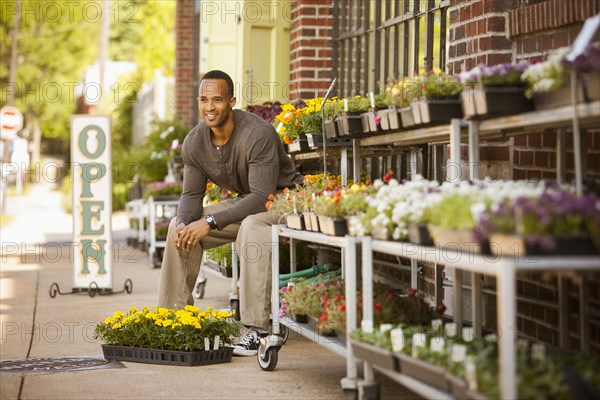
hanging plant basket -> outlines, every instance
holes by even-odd
[[[109,360],[135,362],[167,365],[190,366],[194,366],[216,364],[231,362],[233,352],[233,348],[227,347],[216,350],[200,351],[190,351],[192,352],[141,348],[103,344],[102,347],[105,359]]]

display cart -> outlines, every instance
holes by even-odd
[[[275,250],[272,253],[272,281],[271,306],[272,328],[271,334],[261,339],[257,355],[259,365],[263,370],[270,371],[275,369],[278,361],[278,353],[285,341],[286,333],[291,330],[346,358],[346,377],[342,379],[341,384],[344,392],[354,392],[357,388],[357,366],[350,347],[346,346],[347,338],[334,338],[322,336],[306,324],[299,323],[287,317],[279,318],[280,301],[279,296],[279,252]],[[281,237],[289,238],[291,242],[298,240],[322,244],[342,249],[342,271],[345,282],[346,304],[346,310],[356,310],[357,304],[356,297],[352,294],[356,293],[356,281],[357,239],[349,236],[343,237],[330,236],[320,233],[289,229],[282,225],[272,225],[272,241],[276,247]],[[356,328],[356,312],[347,312],[346,331],[348,333]],[[294,267],[294,251],[292,247],[291,252],[291,263]]]
[[[138,248],[145,249],[146,242],[146,215],[147,205],[145,199],[135,199],[127,202],[125,207],[127,216],[130,223],[130,227],[133,231],[133,235],[127,238],[128,245]],[[131,224],[133,220],[135,223]]]
[[[148,244],[148,256],[150,268],[157,268],[161,266],[163,254],[167,239],[166,234],[163,236],[157,236],[156,225],[158,222],[167,223],[176,216],[179,200],[172,196],[167,197],[150,197],[147,202],[148,228],[146,232],[146,240]]]

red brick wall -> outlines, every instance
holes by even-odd
[[[175,97],[175,113],[177,118],[189,126],[195,126],[197,121],[193,121],[194,107],[196,107],[194,100],[196,96],[194,83],[196,78],[193,76],[194,64],[193,55],[194,41],[200,38],[194,38],[194,0],[177,0],[175,29],[176,31],[176,43],[175,56],[176,60],[175,71],[175,82],[176,86]]]
[[[551,50],[571,45],[578,35],[584,20],[600,12],[600,3],[596,0],[550,0],[527,6],[508,12],[508,35],[512,42],[516,60],[537,58],[545,55]]]
[[[294,99],[300,98],[307,99],[324,95],[330,83],[331,78],[332,56],[333,0],[297,0],[293,2],[291,33],[290,82],[291,86],[290,97]]]
[[[561,47],[570,46],[578,35],[584,20],[600,12],[600,3],[596,0],[472,0],[468,1],[452,0],[450,11],[448,73],[456,74],[469,69],[480,63],[489,65],[540,58]],[[494,178],[531,179],[556,179],[557,161],[557,130],[548,130],[482,144],[480,151],[482,175],[486,175],[485,168],[504,173]],[[558,312],[556,306],[558,299],[557,280],[544,281],[539,274],[521,275],[517,285],[519,295],[517,325],[520,334],[546,342],[558,346]],[[590,130],[584,138],[587,154],[586,160],[588,177],[600,178],[600,130]],[[569,289],[569,322],[570,335],[567,345],[573,348],[579,347],[579,337],[577,285],[572,283]],[[588,282],[590,295],[589,304],[593,315],[598,312],[600,305],[600,275],[596,274]],[[600,354],[600,322],[595,318],[590,318],[590,336],[593,354]],[[574,175],[574,164],[572,132],[567,131],[566,169],[567,179],[572,179]],[[488,308],[488,317],[493,320],[495,310]],[[488,304],[495,305],[493,295]]]
[[[508,62],[512,60],[512,43],[506,36],[506,24],[507,16],[506,12],[515,8],[517,4],[517,0],[472,0],[466,1],[452,0],[449,14],[450,24],[449,28],[448,73],[457,74],[470,69],[481,63],[492,65]]]

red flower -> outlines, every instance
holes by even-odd
[[[375,303],[374,308],[376,311],[380,311],[382,307],[380,304],[376,304]]]
[[[324,311],[320,317],[319,320],[322,321],[326,321],[328,319],[328,315],[326,311]]]
[[[389,182],[393,177],[394,172],[391,170],[389,170],[382,179],[385,184],[388,184]]]
[[[437,309],[436,309],[439,314],[444,314],[444,313],[446,310],[447,309],[443,302],[441,302],[437,305]]]
[[[417,290],[418,289],[412,288],[411,287],[408,291],[408,297],[410,298],[414,298],[416,296]]]
[[[341,312],[345,312],[345,305],[343,304],[339,306],[339,311]]]

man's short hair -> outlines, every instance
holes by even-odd
[[[212,70],[203,75],[200,83],[204,80],[210,79],[213,80],[224,80],[227,85],[227,93],[230,99],[234,96],[234,87],[232,79],[228,74],[220,70]]]

